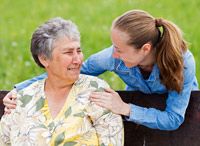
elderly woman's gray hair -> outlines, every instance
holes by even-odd
[[[54,42],[61,37],[65,36],[72,40],[81,42],[80,41],[80,35],[79,31],[77,27],[72,21],[63,19],[64,18],[57,17],[55,18],[49,19],[49,20],[40,26],[36,29],[32,36],[31,43],[31,52],[33,57],[35,61],[39,66],[44,68],[44,67],[40,62],[38,58],[38,56],[42,55],[49,59],[51,59],[52,55],[53,47]]]

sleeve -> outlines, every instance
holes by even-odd
[[[11,145],[11,141],[10,137],[11,133],[11,129],[12,125],[15,125],[17,121],[17,119],[15,115],[16,113],[16,109],[12,109],[10,114],[4,114],[1,119],[0,124],[0,146],[9,146]],[[9,91],[13,94],[17,94],[17,93],[16,89],[11,90],[13,91]],[[15,107],[18,108],[18,107],[19,106]]]
[[[15,109],[13,109],[10,114],[4,114],[1,119],[0,126],[0,145],[3,146],[9,146],[11,145],[10,138],[11,125],[13,124],[12,118],[13,116],[13,111],[15,111]],[[15,89],[11,90],[13,91],[9,91],[12,93],[17,94]]]
[[[113,51],[113,47],[112,46],[110,47],[105,49],[97,53],[90,56],[83,64],[81,69],[81,73],[84,74],[90,75],[97,76],[103,73],[108,70],[110,71],[114,70],[114,60],[115,60],[112,56]]]
[[[18,91],[24,89],[26,87],[27,87],[33,83],[39,80],[41,80],[47,77],[47,73],[44,73],[31,79],[29,79],[17,84],[14,86],[17,90]]]
[[[11,145],[10,138],[10,132],[11,124],[13,124],[12,121],[12,112],[11,114],[7,114],[2,116],[0,124],[0,145],[3,146],[9,146]]]
[[[114,146],[123,146],[124,142],[124,132],[123,123],[122,119],[120,115],[117,115],[106,109],[96,105],[94,103],[90,103],[90,104],[88,107],[87,111],[92,121],[97,133],[99,141],[99,145]],[[103,82],[103,84],[105,85],[101,86],[102,84],[98,80],[98,84],[101,84],[99,87],[102,88],[108,87],[107,83]]]
[[[194,83],[196,78],[195,75],[195,64],[193,56],[190,54],[188,55],[187,55],[184,63],[185,67],[184,68],[184,82],[182,91],[179,94],[175,91],[168,91],[168,98],[167,98],[165,111],[161,111],[154,108],[146,108],[131,104],[131,109],[130,116],[126,118],[126,120],[135,122],[136,123],[141,124],[150,128],[164,130],[174,130],[176,129],[183,123],[186,110],[187,107],[189,103],[191,91],[193,90]]]

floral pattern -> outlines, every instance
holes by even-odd
[[[108,110],[104,108],[100,107],[89,101],[89,96],[92,91],[103,91],[103,89],[108,87],[108,84],[104,81],[95,77],[84,75],[80,75],[79,79],[75,82],[71,90],[63,107],[58,114],[54,119],[51,116],[46,98],[44,92],[44,87],[45,79],[36,82],[21,91],[17,92],[17,106],[15,110],[12,110],[11,114],[3,116],[1,120],[0,139],[0,145],[27,146],[43,146],[47,145],[56,146],[98,146],[96,145],[105,146],[122,146],[124,141],[123,137],[124,135],[123,130],[123,126],[121,116],[114,114]]]

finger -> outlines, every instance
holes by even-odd
[[[110,93],[114,93],[115,91],[113,89],[109,88],[105,88],[104,91]]]
[[[94,104],[100,105],[107,108],[111,108],[111,106],[109,105],[111,105],[110,101],[105,100],[100,98],[101,99],[91,99],[91,102],[96,103]]]
[[[8,105],[16,105],[16,101],[12,100],[7,100],[3,101],[3,103],[5,106]]]
[[[92,92],[91,95],[94,96],[103,96],[107,97],[111,95],[111,93],[105,92]]]
[[[11,100],[9,99],[13,96],[12,95],[10,91],[3,99],[3,103],[4,102],[8,100]]]
[[[92,101],[93,103],[101,107],[106,108],[107,108],[107,106],[105,102],[100,100],[96,100],[96,99]]]
[[[92,93],[89,97],[89,100],[100,99],[101,97],[101,95],[93,94]]]
[[[119,94],[114,90],[110,88],[106,88],[104,91],[111,94],[115,96],[115,95],[119,96]]]
[[[109,96],[108,95],[98,94],[100,93],[96,94],[91,94],[89,98],[90,99],[98,99],[105,100],[105,101],[109,100]]]
[[[90,102],[91,101],[96,103],[97,102],[101,102],[105,101],[100,98],[91,98]]]
[[[10,114],[11,112],[11,110],[6,107],[4,109],[4,114]]]
[[[104,108],[108,109],[108,108],[104,103],[98,102],[94,104],[96,104],[96,105],[101,107]]]
[[[4,103],[5,107],[9,109],[15,109],[16,108],[16,104],[10,104]]]
[[[97,103],[98,102],[104,103],[107,104],[105,103],[110,102],[106,100],[101,98],[91,98],[90,101]]]
[[[18,97],[17,96],[16,94],[12,94],[11,99],[14,100]]]
[[[13,104],[17,104],[16,103],[15,99],[16,97],[13,98],[13,97],[7,94],[4,98],[3,101],[3,103]]]
[[[12,99],[16,99],[17,98],[17,94],[16,90],[13,90],[11,91],[12,95]]]

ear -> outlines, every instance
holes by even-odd
[[[152,49],[152,45],[150,43],[146,43],[141,47],[143,48],[141,48],[144,53],[145,54],[149,54],[149,53]]]
[[[49,66],[48,60],[46,56],[42,55],[41,55],[39,56],[38,57],[38,58],[40,62],[45,68]]]

